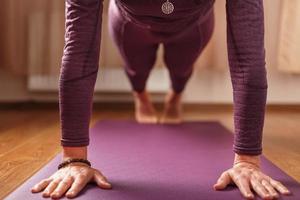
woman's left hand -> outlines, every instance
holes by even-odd
[[[268,176],[263,173],[260,169],[259,156],[254,156],[240,155],[236,154],[234,163],[233,167],[223,172],[214,187],[215,190],[222,190],[226,188],[230,184],[235,184],[239,189],[243,196],[247,199],[254,199],[254,195],[251,190],[251,189],[255,191],[262,199],[275,199],[279,198],[278,192],[284,195],[289,195],[290,192],[284,185]]]

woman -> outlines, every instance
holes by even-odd
[[[171,6],[160,9],[161,4],[158,0],[157,3],[148,3],[149,5],[138,3],[134,3],[134,1],[111,1],[109,8],[109,30],[114,40],[125,63],[125,70],[132,86],[135,103],[135,114],[137,122],[146,123],[156,123],[158,119],[145,88],[147,79],[156,59],[156,55],[159,44],[162,43],[164,47],[164,59],[169,71],[171,81],[172,89],[166,97],[164,112],[160,122],[165,123],[177,123],[181,122],[181,107],[180,98],[185,86],[193,71],[193,64],[208,42],[213,32],[214,18],[212,6],[214,1],[210,1],[205,6],[199,2],[177,2],[176,11],[173,4],[169,2],[163,5]],[[141,17],[142,15],[152,17]],[[125,6],[130,4],[131,7]]]
[[[172,90],[167,96],[163,122],[180,122],[180,95],[192,72],[192,65],[203,49],[211,36],[213,25],[213,13],[212,9],[214,0],[154,0],[148,1],[116,0],[111,2],[109,11],[110,21],[109,29],[120,52],[125,62],[125,69],[133,88],[136,106],[136,117],[139,122],[157,122],[155,112],[148,97],[145,86],[148,75],[153,65],[158,44],[163,43],[165,50],[164,57],[169,70],[172,84]],[[248,199],[254,199],[253,189],[263,199],[277,198],[280,194],[287,194],[291,193],[281,183],[264,174],[260,169],[259,157],[262,151],[261,145],[267,90],[264,43],[264,27],[263,0],[227,0],[226,4],[227,18],[227,33],[228,53],[234,100],[234,117],[235,129],[234,150],[235,156],[233,167],[225,171],[214,186],[215,190],[224,190],[228,184],[234,183],[240,190],[243,196]],[[61,168],[50,177],[35,185],[31,192],[43,191],[43,196],[57,198],[62,196],[75,197],[89,181],[95,181],[102,189],[110,189],[111,185],[100,171],[90,167],[87,161],[87,146],[89,142],[88,132],[94,86],[98,70],[103,2],[99,0],[66,0],[66,24],[65,47],[62,62],[60,81],[60,112],[62,132],[63,159],[65,166]],[[79,158],[84,160],[74,162],[73,158]]]

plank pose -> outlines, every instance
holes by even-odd
[[[161,42],[164,47],[164,59],[170,74],[171,89],[166,98],[164,112],[161,122],[181,122],[180,101],[181,94],[193,71],[193,65],[195,61],[205,47],[212,35],[214,23],[213,0],[111,0],[109,8],[109,31],[124,61],[126,73],[131,83],[135,101],[136,120],[145,123],[156,123],[158,120],[146,90],[146,81],[155,61],[158,46]],[[259,157],[262,152],[262,134],[268,85],[266,76],[264,38],[264,13],[262,0],[226,0],[228,57],[233,90],[235,135],[233,148],[235,155],[233,167],[225,171],[213,187],[217,190],[225,189],[227,185],[233,183],[238,187],[245,198],[254,199],[254,192],[265,199],[277,198],[280,194],[289,194],[289,190],[279,182],[264,174],[260,169]],[[63,147],[63,159],[78,158],[87,159],[87,145],[89,145],[89,125],[92,108],[92,98],[98,69],[101,35],[103,0],[66,0],[66,24],[65,45],[61,68],[59,93],[62,134],[61,143]],[[89,181],[94,181],[102,188],[108,189],[112,186],[101,172],[81,162],[73,162],[57,171],[50,177],[38,183],[32,188],[32,192],[43,191],[43,196],[59,197],[63,195],[74,198]]]

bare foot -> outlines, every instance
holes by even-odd
[[[134,99],[135,103],[135,117],[137,122],[142,123],[156,123],[158,122],[158,118],[157,118],[155,109],[154,109],[153,105],[150,100],[148,93],[145,91],[140,93],[136,92],[133,92]]]
[[[164,123],[164,124],[168,123],[177,124],[182,122],[182,108],[181,99],[181,95],[180,93],[176,93],[172,91],[171,91],[166,95],[164,109],[163,114],[160,120],[160,123]]]

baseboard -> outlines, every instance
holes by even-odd
[[[103,67],[103,69],[99,69],[99,71],[95,87],[95,92],[120,93],[126,92],[130,92],[131,88],[128,79],[125,74],[123,68]],[[58,83],[59,79],[58,75],[30,75],[27,83],[28,90],[31,92],[56,92],[58,89]],[[150,92],[154,92],[159,93],[167,91],[169,87],[169,83],[168,72],[165,68],[159,68],[152,71],[148,83],[147,87]]]

